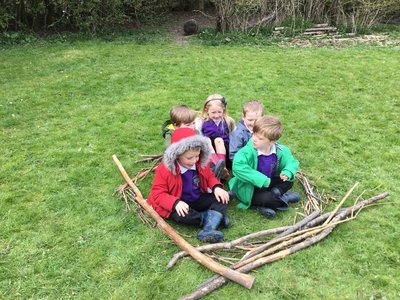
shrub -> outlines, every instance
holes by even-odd
[[[78,1],[74,0],[58,0],[18,1],[4,0],[0,2],[0,30],[50,30],[48,29],[60,30],[66,29],[71,30],[80,30],[94,32],[101,28],[118,25],[134,21],[145,21],[159,16],[175,2],[171,0],[83,0]]]
[[[362,27],[369,27],[383,20],[388,16],[395,17],[400,15],[400,4],[398,0],[385,0],[381,1],[371,0],[301,0],[293,2],[282,0],[273,0],[269,1],[255,0],[213,0],[217,13],[218,29],[223,32],[227,30],[238,30],[246,32],[256,26],[262,26],[269,23],[278,24],[285,20],[305,20],[316,23],[327,22],[339,26],[351,27],[353,32]],[[292,29],[296,28],[291,26]]]

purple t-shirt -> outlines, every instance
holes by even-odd
[[[257,170],[267,176],[267,177],[272,178],[276,171],[277,167],[277,163],[278,161],[276,153],[273,153],[269,155],[259,155],[258,158],[258,163]]]
[[[212,138],[219,137],[223,139],[225,143],[229,143],[229,129],[226,120],[221,120],[218,125],[212,120],[211,119],[204,122],[203,121],[202,128],[202,132],[204,136]]]
[[[181,199],[186,202],[188,203],[192,203],[200,199],[200,195],[201,197],[200,180],[197,170],[192,170],[188,169],[185,173],[181,174],[182,180],[182,188],[183,186],[182,192]]]

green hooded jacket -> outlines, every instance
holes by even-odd
[[[258,154],[257,150],[253,145],[251,138],[248,143],[235,154],[232,167],[233,178],[229,182],[229,188],[235,192],[240,202],[237,207],[246,209],[250,207],[255,185],[257,188],[266,187],[270,187],[271,179],[257,170],[258,162]],[[275,143],[278,160],[277,170],[275,176],[279,176],[280,174],[284,174],[289,177],[289,181],[294,181],[296,173],[299,167],[299,161],[294,158],[289,148],[281,144]]]

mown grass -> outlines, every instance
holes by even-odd
[[[394,299],[400,297],[398,286],[400,254],[398,220],[400,216],[398,202],[400,176],[398,172],[400,96],[398,67],[400,56],[398,48],[356,47],[338,50],[265,47],[178,45],[163,43],[141,44],[137,42],[118,43],[94,40],[62,44],[49,44],[1,49],[0,74],[0,122],[1,126],[0,221],[0,298],[7,299],[109,298],[114,299],[173,299],[192,291],[213,273],[190,259],[181,260],[170,272],[164,266],[178,249],[160,230],[143,226],[134,213],[127,214],[121,201],[111,194],[123,181],[110,157],[116,153],[131,176],[145,165],[133,163],[143,154],[160,153],[163,148],[160,127],[172,105],[184,103],[198,110],[207,95],[218,92],[227,96],[229,114],[238,121],[243,101],[251,98],[262,99],[268,113],[280,115],[286,128],[282,142],[290,146],[302,167],[321,190],[340,199],[357,180],[361,185],[344,206],[350,206],[362,191],[364,199],[387,190],[392,195],[381,203],[395,202],[365,209],[356,220],[339,226],[329,237],[313,247],[257,270],[255,287],[249,291],[233,283],[213,293],[210,298],[293,299]],[[273,220],[266,220],[253,211],[237,210],[235,200],[228,209],[234,226],[225,231],[227,241],[258,230],[292,224],[298,204]],[[197,244],[196,229],[170,223],[193,244]],[[144,195],[148,193],[151,183],[150,177],[138,184]],[[296,183],[294,190],[301,192],[301,187]]]

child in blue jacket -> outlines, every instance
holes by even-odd
[[[238,123],[235,129],[232,133],[230,138],[229,147],[229,158],[232,162],[235,155],[241,148],[245,146],[252,136],[254,124],[256,120],[264,115],[264,105],[260,101],[256,100],[249,100],[243,104],[242,119]]]

